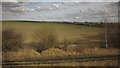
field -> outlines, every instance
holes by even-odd
[[[57,32],[59,41],[61,41],[65,39],[74,40],[78,39],[82,40],[87,38],[88,40],[87,36],[88,37],[96,36],[101,30],[101,28],[97,27],[86,26],[78,25],[69,24],[59,23],[41,23],[27,22],[3,22],[2,26],[3,24],[3,29],[6,29],[13,28],[18,32],[23,34],[25,38],[25,42],[28,43],[26,42],[31,42],[32,40],[32,34],[36,31],[40,29],[42,27],[49,27],[53,29]],[[94,40],[96,40],[95,38]]]
[[[8,29],[15,29],[15,31],[22,34],[24,38],[23,42],[29,46],[29,43],[33,42],[34,40],[33,36],[36,31],[38,31],[43,28],[43,27],[48,28],[48,27],[53,29],[57,34],[58,40],[60,43],[64,41],[67,39],[67,41],[71,42],[75,42],[69,45],[73,45],[71,46],[77,45],[75,49],[73,48],[75,47],[69,47],[68,50],[61,49],[57,48],[50,48],[41,52],[36,51],[38,50],[32,49],[22,49],[17,51],[9,52],[2,52],[3,56],[3,64],[4,62],[4,61],[8,61],[8,63],[10,63],[9,61],[15,61],[15,63],[22,63],[18,61],[23,61],[22,64],[27,61],[38,61],[43,62],[40,60],[52,60],[52,63],[55,60],[63,60],[63,61],[63,62],[56,64],[34,64],[30,66],[71,66],[98,66],[100,64],[101,64],[100,66],[117,66],[118,58],[118,49],[116,48],[101,48],[96,46],[104,46],[100,43],[104,41],[104,34],[103,36],[99,36],[104,32],[103,28],[96,26],[77,25],[75,24],[57,23],[53,22],[47,23],[49,22],[29,22],[11,21],[3,21],[2,25],[3,29],[3,30]],[[98,61],[97,60],[95,61],[75,62],[77,61],[69,62],[64,61],[65,59],[70,59],[78,60],[78,58],[84,58],[80,60],[88,60],[85,57],[93,58],[98,57],[103,59]],[[113,59],[105,60],[104,56],[109,58],[111,56],[115,56],[115,59],[111,60]],[[85,45],[85,47],[80,47],[83,45]],[[79,43],[79,44],[74,43],[76,42]],[[60,45],[62,44],[58,44]],[[117,60],[116,58],[117,56]],[[71,49],[72,48],[74,49]]]

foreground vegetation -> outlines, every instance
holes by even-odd
[[[32,60],[30,61],[35,60],[48,59],[63,58],[69,58],[73,57],[71,58],[78,57],[87,57],[102,56],[117,55],[118,55],[118,49],[116,48],[107,48],[109,49],[103,48],[89,48],[85,49],[87,48],[80,50],[82,51],[76,52],[70,51],[72,52],[68,51],[64,51],[60,49],[56,48],[49,48],[49,49],[44,51],[40,53],[34,50],[28,49],[30,50],[20,50],[16,52],[3,52],[3,61],[27,61]]]

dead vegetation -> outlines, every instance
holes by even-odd
[[[118,55],[119,53],[118,52],[118,48],[82,48],[76,51],[78,52],[83,56],[101,56],[114,55]]]
[[[60,57],[58,58],[64,58],[65,57],[70,58],[68,57],[73,57],[73,58],[77,56],[81,57],[85,57],[88,56],[86,57],[93,56],[99,56],[114,55],[118,55],[118,49],[113,48],[109,49],[111,48],[105,49],[107,48],[103,49],[99,48],[93,48],[91,49],[87,48],[80,51],[82,52],[77,53],[79,52],[72,52],[71,50],[71,52],[60,50],[62,49],[54,48],[50,48],[40,53],[34,50],[30,49],[24,50],[20,50],[16,52],[3,52],[3,61],[15,61],[30,60],[38,60],[48,58],[46,59],[52,58],[52,59]]]
[[[2,53],[3,59],[3,61],[17,61],[28,60],[35,59],[33,60],[40,58],[41,56],[39,53],[34,50],[30,50],[26,49],[28,50],[20,50],[16,52],[4,52]]]

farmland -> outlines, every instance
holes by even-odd
[[[79,58],[91,57],[97,57],[108,56],[106,57],[113,56],[118,56],[118,49],[116,48],[102,48],[100,47],[105,45],[102,45],[104,41],[105,43],[104,36],[105,35],[100,35],[104,32],[103,28],[96,26],[88,26],[84,25],[68,24],[64,23],[50,22],[29,22],[11,21],[3,21],[2,25],[3,29],[3,30],[10,29],[14,29],[17,33],[21,33],[23,36],[24,40],[21,40],[24,42],[22,46],[24,46],[22,47],[28,46],[32,48],[33,49],[27,48],[21,49],[17,51],[8,51],[2,52],[3,56],[3,64],[5,60],[6,61],[18,61],[19,64],[19,61],[24,61],[22,62],[31,61],[36,61],[47,60],[49,61],[50,59],[54,61],[55,60],[59,59],[63,59],[63,60],[64,61],[64,59],[71,59],[69,58],[77,60]],[[50,28],[50,30],[48,29],[46,30],[49,31],[51,31],[51,28],[54,32],[55,35],[55,31],[56,32],[58,40],[58,43],[56,48],[51,46],[50,48],[45,49],[41,52],[40,52],[35,49],[31,47],[31,44],[32,43],[34,42],[34,37],[33,37],[35,32],[40,31],[38,30],[43,29],[43,27],[45,28]],[[98,60],[94,61],[80,62],[72,61],[74,62],[62,62],[58,64],[39,64],[35,65],[33,64],[32,66],[68,66],[70,65],[75,66],[80,66],[78,65],[85,66],[97,66],[101,63],[102,63],[101,66],[117,66],[118,64],[117,65],[118,60],[116,59],[112,59],[108,60],[102,59],[104,60],[96,61]],[[73,47],[69,47],[69,49],[68,50],[63,48],[58,48],[59,45],[65,45],[66,43],[62,44],[61,43],[65,42],[70,43],[66,45],[69,46],[71,46],[69,45],[76,47],[73,51],[72,48]],[[49,38],[52,38],[54,39],[51,40],[56,40],[52,37]],[[49,37],[50,36],[48,35],[44,35],[47,36]],[[40,36],[36,36],[39,38],[39,37],[41,38]],[[32,45],[34,47],[36,45]],[[76,44],[78,46],[75,46]],[[44,42],[47,43],[49,42]],[[48,33],[50,32],[46,32]],[[53,35],[49,35],[51,36]],[[40,44],[39,42],[38,44]],[[46,46],[48,46],[49,44]],[[37,46],[36,48],[38,48]],[[44,33],[44,30],[43,31]],[[51,44],[51,41],[50,42]],[[40,45],[39,46],[40,48]]]
[[[57,32],[59,41],[61,41],[67,38],[67,39],[71,40],[80,39],[86,39],[86,37],[98,35],[101,30],[101,28],[97,27],[84,26],[80,25],[67,24],[61,23],[43,23],[39,22],[41,23],[27,22],[10,22],[6,21],[8,22],[3,22],[2,26],[3,24],[3,29],[6,29],[13,28],[18,32],[23,34],[25,38],[25,42],[29,42],[32,41],[32,34],[36,31],[40,29],[42,27],[49,27],[53,29]]]

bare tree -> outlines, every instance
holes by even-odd
[[[101,15],[103,16],[101,16],[102,20],[103,24],[104,32],[105,46],[106,48],[111,47],[118,47],[118,23],[113,22],[109,21],[111,20],[109,16],[110,16],[111,12],[107,11],[106,12],[102,12],[102,14]]]
[[[58,42],[57,34],[52,28],[46,27],[41,27],[41,29],[37,30],[34,35],[33,37],[34,37],[35,42],[38,42],[39,44],[39,48],[43,48],[41,49],[44,50],[48,48],[55,47],[57,46]]]

